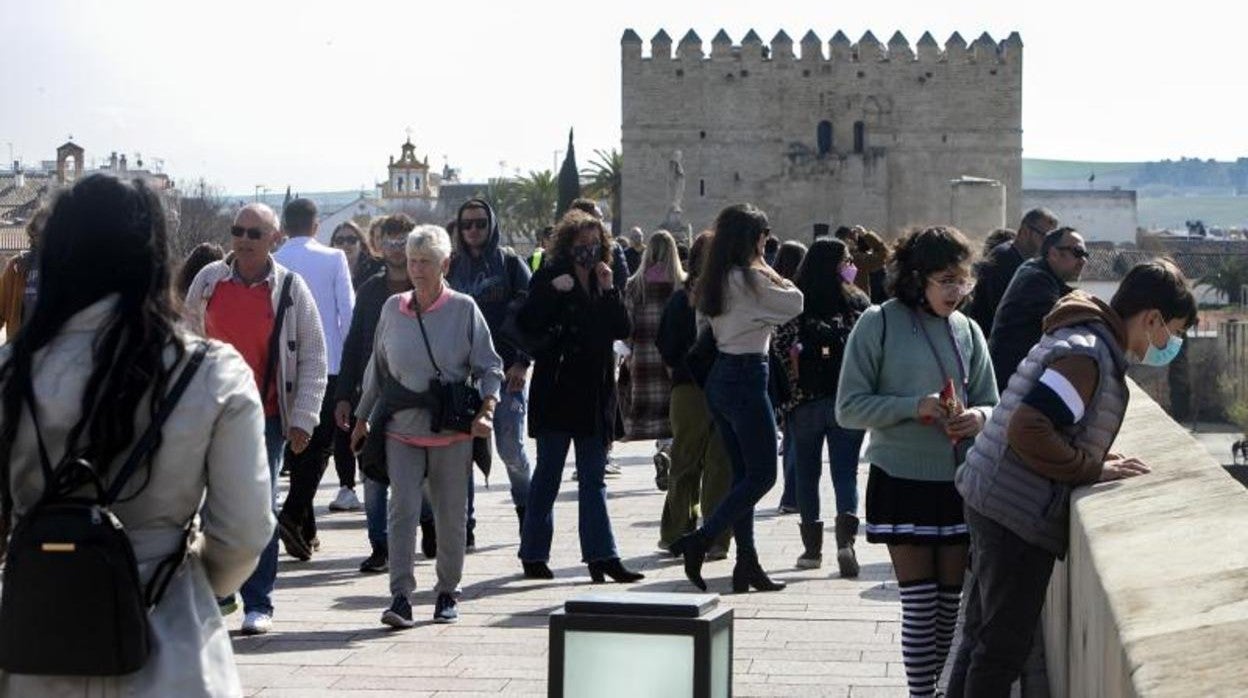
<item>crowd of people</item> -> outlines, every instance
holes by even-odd
[[[11,260],[0,275],[0,318],[11,340],[0,352],[3,536],[9,551],[0,622],[20,623],[14,586],[49,573],[25,551],[46,507],[91,492],[81,472],[127,485],[108,509],[132,541],[136,586],[168,573],[170,582],[148,605],[154,650],[139,671],[113,677],[21,669],[0,632],[0,694],[77,694],[99,684],[135,695],[213,695],[238,691],[224,618],[241,605],[243,634],[271,632],[279,550],[306,562],[320,551],[314,498],[332,458],[339,483],[330,511],[365,510],[361,573],[389,573],[389,598],[380,622],[396,628],[413,627],[416,549],[435,562],[433,621],[455,622],[466,555],[475,547],[473,467],[489,470],[495,453],[504,465],[517,518],[519,568],[527,579],[552,579],[553,511],[570,451],[574,460],[581,559],[594,582],[634,583],[644,575],[624,565],[611,525],[607,484],[615,441],[654,442],[655,483],[664,493],[657,546],[682,561],[689,583],[705,591],[704,566],[735,551],[732,592],[779,592],[786,586],[763,568],[754,531],[755,507],[782,476],[781,513],[796,513],[802,546],[797,568],[821,568],[825,526],[819,490],[824,450],[829,454],[837,570],[844,579],[858,576],[856,537],[887,546],[902,603],[901,648],[911,695],[929,696],[956,645],[949,696],[1006,696],[1029,653],[1054,560],[1064,555],[1072,487],[1148,473],[1145,463],[1110,451],[1127,404],[1126,368],[1135,362],[1162,366],[1176,356],[1197,309],[1181,271],[1165,259],[1132,268],[1109,303],[1074,289],[1088,254],[1082,235],[1042,208],[1026,213],[1017,231],[996,233],[981,261],[964,233],[940,224],[910,230],[890,245],[865,227],[843,227],[806,245],[773,236],[766,213],[751,204],[729,206],[693,240],[633,229],[616,241],[595,202],[578,199],[526,259],[508,247],[490,203],[471,198],[446,226],[418,224],[402,213],[337,227],[323,246],[315,203],[296,198],[279,214],[259,202],[239,208],[228,231],[228,250],[201,244],[180,266],[171,260],[161,201],[141,182],[93,174],[58,195],[30,227],[31,252]],[[859,461],[866,441],[866,505],[859,507]],[[126,456],[139,459],[140,476],[116,475]],[[155,447],[138,436],[150,424],[160,429]],[[282,503],[276,502],[282,472],[290,477]],[[966,615],[962,637],[954,638],[960,607]]]

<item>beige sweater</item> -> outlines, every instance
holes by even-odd
[[[767,354],[769,347],[770,337],[775,328],[794,318],[803,311],[804,296],[790,281],[778,286],[757,270],[737,269],[730,273],[725,296],[725,312],[710,320],[719,351],[728,354]],[[746,274],[751,274],[753,282],[753,289],[746,283]]]

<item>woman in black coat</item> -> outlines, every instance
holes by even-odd
[[[548,564],[553,533],[553,509],[569,447],[574,445],[578,478],[579,528],[582,556],[595,583],[607,576],[618,582],[632,582],[643,576],[626,570],[620,562],[609,520],[604,477],[608,444],[613,439],[616,408],[614,341],[628,337],[632,326],[612,277],[610,236],[598,219],[574,209],[558,223],[550,257],[532,278],[528,298],[518,312],[515,325],[528,337],[535,365],[529,397],[529,433],[537,442],[537,459],[526,509],[519,554],[526,578],[554,578]]]

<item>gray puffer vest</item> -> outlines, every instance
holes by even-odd
[[[1038,382],[1046,367],[1066,356],[1089,356],[1097,361],[1099,369],[1098,385],[1081,421],[1064,429],[1063,433],[1079,448],[1101,459],[1107,454],[1121,427],[1129,396],[1125,378],[1127,361],[1105,324],[1093,323],[1061,328],[1051,334],[1046,334],[1029,353],[1010,380],[990,421],[975,441],[964,463],[956,473],[955,484],[968,506],[1012,531],[1027,542],[1064,558],[1069,538],[1069,508],[1072,485],[1051,480],[1029,468],[1009,446],[1007,440],[1008,424],[1016,408]]]

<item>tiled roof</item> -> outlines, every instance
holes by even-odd
[[[1196,251],[1190,251],[1181,246],[1167,245],[1157,250],[1089,248],[1090,255],[1081,278],[1086,281],[1117,281],[1122,279],[1131,268],[1138,264],[1164,256],[1170,257],[1189,279],[1199,279],[1216,271],[1223,261],[1229,258],[1239,257],[1248,260],[1248,244],[1240,244],[1215,253],[1206,247],[1195,247]]]

